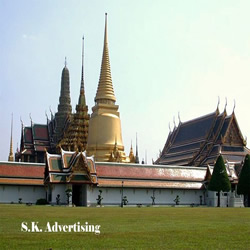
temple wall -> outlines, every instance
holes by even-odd
[[[51,204],[56,204],[56,198],[59,193],[60,196],[60,204],[66,204],[67,202],[67,197],[65,192],[66,188],[66,184],[54,184],[52,185],[51,196]]]
[[[204,205],[204,190],[188,190],[166,189],[155,189],[154,195],[155,197],[155,205],[174,205],[175,203],[174,201],[177,195],[179,196],[180,200],[180,205],[189,205],[191,204],[200,205],[200,199],[202,199],[202,205]],[[103,205],[121,205],[122,189],[120,188],[106,188],[102,187],[102,188],[98,187],[92,188],[89,186],[87,190],[87,206],[95,206],[97,203],[97,198],[99,194],[99,190],[103,190],[101,195],[103,199],[102,202]],[[139,204],[146,205],[151,205],[152,201],[151,196],[153,196],[153,189],[145,189],[123,188],[123,196],[127,196],[128,205],[135,205]]]
[[[22,199],[21,203],[36,203],[37,200],[41,198],[46,198],[46,191],[44,187],[45,186],[34,186],[14,185],[0,185],[0,203],[19,203],[19,199],[21,198]]]
[[[221,192],[220,201],[220,207],[244,207],[243,202],[243,196],[239,195],[236,194],[234,190],[233,192]],[[209,191],[208,191],[206,196],[207,204],[210,207],[217,207],[218,199],[217,192]]]

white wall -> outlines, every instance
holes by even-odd
[[[231,192],[221,192],[220,199],[220,207],[244,207],[243,202],[243,196],[240,196],[235,193],[235,191]],[[218,197],[216,194],[218,192],[208,191],[207,192],[206,198],[207,200],[207,205],[211,207],[217,207]]]
[[[155,205],[163,205],[170,204],[174,205],[175,204],[174,200],[178,194],[179,195],[180,201],[180,205],[200,204],[200,196],[202,196],[202,204],[204,205],[204,190],[180,190],[160,189],[156,189],[154,194],[155,198]],[[102,190],[102,198],[103,196],[102,205],[121,205],[121,188],[108,188],[92,187],[88,186],[87,191],[87,202],[88,206],[93,206],[97,204],[97,198],[100,190]],[[152,201],[151,196],[153,196],[153,189],[143,189],[123,188],[123,196],[127,196],[128,201],[129,201],[128,205],[134,205],[138,204],[151,205]]]
[[[46,199],[46,191],[44,187],[45,186],[34,186],[14,185],[0,185],[0,203],[17,203],[19,202],[19,198],[22,198],[22,203],[35,203],[38,199],[42,198]]]
[[[65,191],[67,188],[66,189],[66,184],[55,184],[51,185],[51,204],[56,204],[56,198],[59,193],[60,196],[60,204],[67,204],[67,197]]]

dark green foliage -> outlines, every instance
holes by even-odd
[[[102,204],[101,203],[103,199],[101,195],[102,194],[102,190],[99,190],[99,194],[97,200],[96,198],[97,202],[97,205],[101,206]]]
[[[225,166],[224,161],[221,155],[218,158],[214,167],[213,173],[209,184],[208,186],[208,190],[220,192],[220,191],[227,192],[231,190],[231,184],[228,177]]]
[[[40,200],[39,198],[36,202],[36,205],[44,205],[48,204],[47,200],[42,198]]]
[[[239,178],[239,180],[237,188],[237,193],[239,194],[243,194],[245,195],[250,193],[250,156],[248,155],[246,155],[243,167],[242,168]]]

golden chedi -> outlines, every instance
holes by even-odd
[[[107,31],[107,13],[105,19],[105,23],[104,44],[102,61],[100,77],[97,91],[95,99],[95,105],[92,109],[93,112],[90,119],[89,124],[89,130],[87,148],[87,153],[89,156],[94,155],[96,161],[103,162],[111,161],[118,162],[129,162],[129,158],[125,156],[123,143],[122,139],[121,126],[120,116],[118,110],[119,106],[115,104],[116,100],[113,88],[110,65],[109,56],[108,46]]]

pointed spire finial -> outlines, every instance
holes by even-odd
[[[116,100],[113,87],[111,73],[110,63],[109,56],[107,28],[107,14],[105,14],[105,23],[104,42],[103,53],[102,60],[100,76],[97,90],[95,100],[96,103],[102,103],[102,102],[106,103],[115,104]]]
[[[9,154],[8,161],[14,161],[13,148],[13,114],[12,112],[11,123],[11,130],[10,145],[10,150]]]
[[[31,115],[31,113],[29,113],[29,118],[30,116],[31,125],[33,123]]]
[[[175,119],[175,115],[173,118],[174,127],[176,127]]]
[[[139,161],[138,150],[138,146],[137,133],[136,134],[136,154],[135,163],[137,163],[138,165]]]
[[[85,92],[84,87],[84,37],[83,35],[82,42],[82,65],[81,78],[80,93],[78,103],[78,105],[85,106],[86,106]]]
[[[83,35],[82,42],[82,65],[81,80],[81,91],[83,89],[84,91],[84,37]]]
[[[65,67],[67,67],[67,57],[65,55]]]

